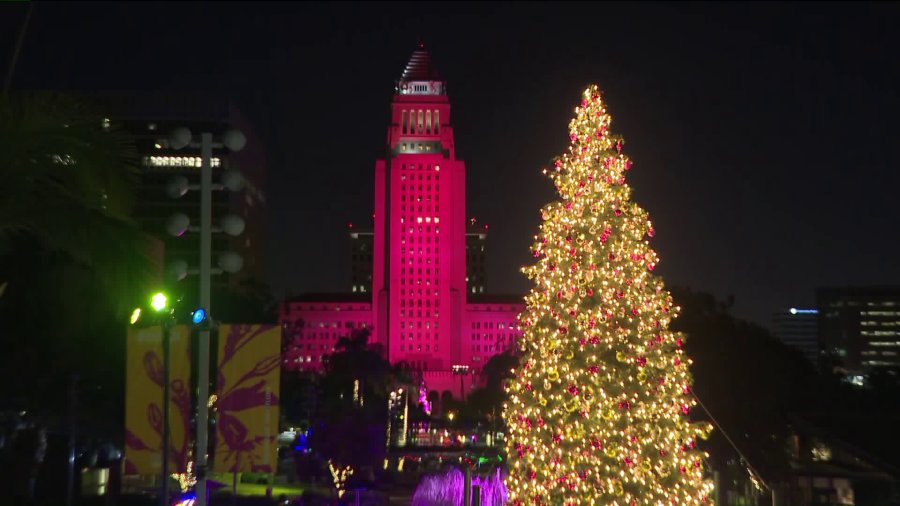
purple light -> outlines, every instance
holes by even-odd
[[[464,490],[464,473],[454,467],[443,474],[424,476],[417,487],[412,500],[411,506],[462,506]],[[480,487],[481,491],[481,504],[485,506],[502,506],[506,504],[508,498],[507,491],[504,485],[500,468],[496,468],[486,477],[472,476],[472,485]]]

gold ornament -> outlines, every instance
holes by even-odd
[[[552,381],[557,381],[559,378],[559,374],[557,370],[554,369],[548,372],[548,379]]]
[[[620,362],[624,362],[626,359],[626,355],[622,352],[620,351],[616,353],[616,359]]]

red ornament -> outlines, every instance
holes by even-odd
[[[681,338],[677,338],[675,342],[676,346],[680,348],[683,346],[683,339]]]
[[[568,388],[568,392],[572,395],[574,396],[578,395],[579,390],[578,389],[576,385],[572,384],[570,384]]]
[[[596,365],[591,365],[589,368],[589,372],[593,374],[597,374],[599,371],[599,367]]]
[[[558,328],[558,330],[560,334],[567,334],[568,330],[568,328],[564,326]]]
[[[654,237],[655,235],[655,229],[651,227],[651,228],[648,229],[647,234],[650,237]]]
[[[570,134],[570,139],[573,143],[574,142],[578,139],[578,136],[577,135],[573,133],[574,134]]]

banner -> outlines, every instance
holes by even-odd
[[[281,327],[276,325],[220,325],[218,333],[218,359],[217,398],[215,402],[216,419],[215,472],[275,472],[277,461],[277,444],[279,417],[279,391],[281,356]]]
[[[155,475],[161,472],[161,451],[163,426],[162,401],[164,378],[162,354],[162,327],[157,326],[146,328],[129,327],[127,334],[125,441],[125,475]],[[180,325],[170,329],[170,381],[169,418],[170,436],[168,469],[170,473],[183,472],[186,466],[190,441],[191,406],[189,349],[190,337],[190,326]]]

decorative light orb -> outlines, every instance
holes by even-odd
[[[170,263],[168,269],[168,273],[170,277],[177,281],[180,281],[186,278],[188,273],[188,264],[186,260],[180,259],[176,259]]]
[[[225,272],[234,273],[238,272],[242,269],[244,260],[240,255],[234,252],[224,252],[219,256],[218,263],[219,267]]]
[[[190,225],[190,219],[185,213],[175,213],[168,218],[166,225],[166,232],[175,237],[180,237],[186,232]]]
[[[222,175],[222,185],[230,191],[235,192],[242,190],[245,183],[244,177],[240,171],[233,169],[228,169]]]
[[[222,231],[231,236],[238,236],[242,234],[245,228],[245,222],[241,217],[235,214],[228,214],[221,219],[220,226]]]
[[[230,129],[223,134],[223,144],[230,150],[235,152],[243,149],[247,141],[245,135],[240,130]]]
[[[186,127],[179,127],[172,131],[169,139],[171,147],[176,150],[181,149],[189,145],[192,139],[192,132]]]
[[[160,312],[167,308],[168,303],[168,299],[165,293],[161,292],[158,292],[152,296],[151,301],[151,306],[155,311]]]

